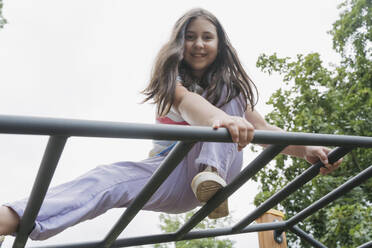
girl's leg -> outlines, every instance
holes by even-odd
[[[191,185],[193,191],[198,200],[203,203],[207,202],[220,188],[226,186],[226,182],[230,182],[239,172],[242,165],[242,152],[238,152],[236,143],[223,143],[203,142],[198,144],[199,146],[196,150],[200,153],[196,153],[195,164],[200,170],[206,169],[202,172],[197,174],[193,179]],[[220,109],[224,110],[228,115],[240,116],[244,116],[244,107],[238,99],[234,99]],[[226,200],[208,216],[211,218],[219,218],[228,215],[228,205]]]
[[[36,240],[41,240],[46,239],[58,233],[71,226],[83,221],[94,218],[112,208],[123,207],[127,207],[140,191],[147,182],[162,161],[164,157],[156,157],[139,162],[121,162],[109,165],[100,166],[80,177],[72,181],[53,188],[49,190],[35,222],[35,227],[31,233],[30,238]],[[184,196],[181,191],[185,188],[185,180],[179,180],[173,177],[179,177],[183,175],[182,171],[185,166],[181,164],[166,181],[144,207],[144,209],[157,211],[178,212],[194,207],[195,204],[186,202],[182,205],[176,201]],[[28,200],[26,199],[9,204],[4,205],[9,207],[17,213],[17,216],[22,216]],[[7,228],[5,233],[14,232],[14,224],[11,229],[6,223]],[[176,186],[170,187],[175,182],[179,182]]]
[[[196,162],[197,167],[202,168],[206,166],[204,165],[211,166],[216,169],[218,173],[222,178],[228,182],[231,180],[231,176],[236,175],[237,171],[241,169],[241,164],[236,160],[242,161],[242,152],[237,152],[237,145],[234,143],[225,143],[203,142],[197,150],[200,152],[196,155],[195,163]],[[220,108],[230,115],[243,117],[245,112],[243,104],[241,98],[235,98]],[[236,168],[237,165],[240,168]]]
[[[242,162],[242,152],[237,152],[237,145],[233,143],[222,143],[208,142],[204,142],[200,144],[200,152],[195,160],[196,166],[202,169],[206,166],[211,166],[215,170],[216,170],[218,175],[220,176],[228,183],[231,181],[234,175],[235,174],[230,171],[234,171],[235,173],[241,169],[241,163],[237,163],[238,160]]]
[[[195,175],[191,183],[191,187],[195,196],[201,203],[205,203],[217,193],[221,188],[226,186],[226,182],[231,182],[234,177],[238,174],[242,166],[242,152],[238,152],[237,149],[236,144],[228,143],[211,143],[205,142],[200,144],[200,152],[195,161],[196,167],[203,168],[207,165],[207,169]],[[209,218],[214,219],[224,217],[229,214],[228,205],[228,201],[226,200],[209,214]]]
[[[9,235],[16,232],[20,220],[19,217],[12,209],[5,206],[0,206],[0,235]]]

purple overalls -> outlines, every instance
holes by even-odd
[[[74,180],[52,188],[48,192],[42,205],[38,216],[35,222],[35,227],[29,237],[34,240],[44,240],[59,233],[65,229],[78,223],[95,217],[102,214],[112,208],[127,207],[140,191],[164,159],[164,155],[159,155],[137,162],[119,162],[112,164],[99,166]],[[237,151],[237,145],[233,143],[198,142],[145,205],[143,209],[147,210],[170,213],[182,213],[201,205],[194,196],[190,184],[193,178],[201,169],[203,164],[215,167],[220,175],[228,184],[241,171],[243,153]],[[235,98],[227,104],[220,108],[230,115],[239,116],[244,116],[244,107],[239,99]],[[18,215],[22,216],[27,203],[26,199],[4,205],[13,209]]]

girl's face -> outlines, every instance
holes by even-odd
[[[198,17],[190,22],[186,30],[185,36],[184,59],[188,65],[192,68],[194,76],[201,78],[203,74],[209,66],[213,63],[217,56],[218,50],[218,39],[216,27],[210,21],[205,19],[201,17]]]

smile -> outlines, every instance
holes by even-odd
[[[191,54],[192,57],[199,58],[205,57],[208,55],[206,54]]]

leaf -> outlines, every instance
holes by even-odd
[[[341,13],[330,32],[333,36],[334,48],[341,56],[341,62],[326,68],[322,63],[320,54],[314,53],[304,55],[300,54],[293,58],[279,58],[276,53],[269,55],[263,54],[258,58],[257,67],[270,75],[277,72],[282,78],[286,85],[274,93],[266,104],[272,105],[273,110],[264,118],[270,123],[290,131],[297,131],[309,133],[318,133],[372,136],[372,0],[351,0],[342,2],[340,9]],[[371,239],[372,229],[371,225],[372,187],[372,179],[366,182],[298,224],[302,228],[329,247],[355,247]],[[293,216],[300,211],[370,165],[372,160],[372,149],[355,149],[345,158],[341,168],[327,176],[318,176],[306,184],[280,203],[279,207],[285,210],[287,217]],[[275,166],[268,166],[262,169],[253,179],[260,183],[261,192],[255,196],[254,204],[259,205],[303,172],[309,165],[304,160],[292,157],[277,156],[275,160]],[[295,235],[288,233],[289,248],[301,242],[301,247],[310,247]]]

